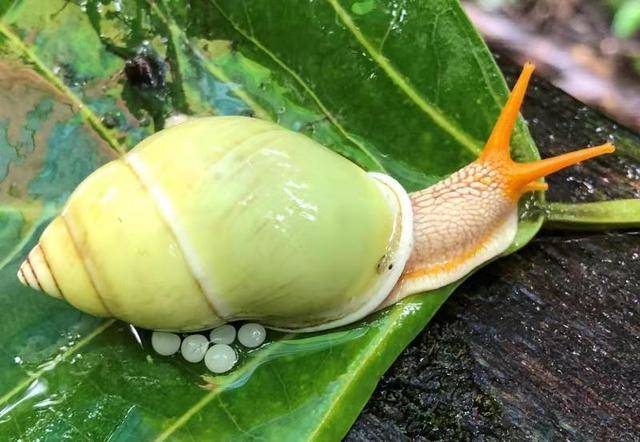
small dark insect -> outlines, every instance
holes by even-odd
[[[160,88],[164,87],[164,67],[160,61],[150,56],[143,54],[139,54],[126,61],[124,71],[128,81],[131,85],[142,88]]]

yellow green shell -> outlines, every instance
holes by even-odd
[[[97,315],[115,317],[145,328],[182,331],[204,329],[235,319],[254,319],[274,328],[311,330],[327,328],[359,319],[377,308],[398,280],[411,248],[411,211],[408,197],[391,178],[368,173],[305,136],[265,121],[243,117],[214,117],[192,120],[150,136],[122,158],[107,164],[89,176],[73,193],[61,214],[48,227],[18,274],[22,281],[67,301],[81,310]]]

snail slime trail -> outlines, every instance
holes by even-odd
[[[236,342],[251,348],[263,343],[266,328],[284,331],[311,332],[347,325],[413,294],[435,289],[454,282],[505,251],[516,237],[518,200],[527,192],[547,190],[542,177],[583,160],[615,151],[611,143],[529,163],[517,163],[510,158],[510,139],[534,66],[526,64],[479,157],[441,182],[409,195],[392,176],[368,172],[304,135],[260,119],[240,116],[196,118],[154,133],[123,156],[97,169],[75,189],[58,217],[54,218],[18,270],[19,281],[96,316],[113,317],[153,331],[152,345],[160,355],[180,353],[193,364],[202,361],[216,373],[242,359]],[[153,64],[138,58],[127,68],[129,78],[152,87],[158,82]],[[240,320],[257,321],[260,325],[243,325],[239,330],[219,327]],[[211,330],[216,331],[179,338],[181,333]]]

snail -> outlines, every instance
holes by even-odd
[[[450,284],[506,250],[516,236],[518,199],[526,192],[547,190],[542,177],[583,160],[615,151],[611,143],[529,163],[515,163],[510,156],[510,139],[534,65],[526,64],[478,159],[433,186],[408,194],[392,176],[368,172],[304,135],[263,120],[236,116],[198,118],[163,130],[146,139],[122,157],[99,168],[78,186],[57,218],[50,223],[18,271],[19,281],[94,315],[117,318],[141,327],[161,331],[193,331],[209,329],[237,319],[255,320],[272,329],[309,332],[347,325],[410,295]]]

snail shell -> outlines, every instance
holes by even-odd
[[[60,215],[49,225],[19,272],[20,279],[29,285],[67,301],[79,309],[95,315],[112,316],[149,329],[186,331],[204,329],[237,319],[253,319],[273,328],[306,331],[319,330],[353,322],[377,309],[399,279],[412,247],[412,212],[409,196],[392,177],[367,172],[307,137],[262,120],[244,117],[212,117],[197,119],[156,133],[121,158],[99,168],[76,189]]]

